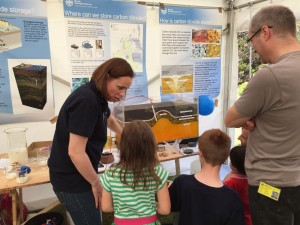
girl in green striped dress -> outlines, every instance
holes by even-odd
[[[125,126],[122,132],[119,145],[120,153],[120,161],[109,168],[105,172],[100,178],[103,186],[101,208],[103,212],[114,212],[114,225],[155,225],[160,224],[157,218],[157,214],[166,215],[170,214],[170,201],[167,183],[168,172],[159,164],[156,153],[157,145],[152,129],[149,125],[142,121],[133,121]]]

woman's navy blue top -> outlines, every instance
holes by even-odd
[[[107,139],[107,119],[110,115],[110,110],[106,100],[97,90],[93,81],[90,82],[80,87],[70,94],[64,103],[59,113],[50,156],[48,163],[50,175],[50,181],[53,185],[54,191],[58,192],[60,191],[72,193],[77,193],[91,190],[91,186],[88,181],[84,179],[82,175],[78,171],[72,162],[68,154],[69,139],[70,133],[89,138],[88,139],[86,147],[86,152],[96,172],[97,172],[101,154]]]

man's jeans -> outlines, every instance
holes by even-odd
[[[272,199],[258,193],[258,186],[252,186],[250,184],[248,189],[249,195],[249,205],[252,217],[253,225],[300,225],[300,186],[294,187],[282,187],[284,188],[276,187],[281,189],[281,191],[278,202]]]
[[[78,193],[77,193],[55,192],[60,202],[63,203],[66,209],[71,216],[73,221],[75,225],[101,225],[101,216],[100,209],[95,208],[95,200],[92,191],[88,191],[90,192]]]

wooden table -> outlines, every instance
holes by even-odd
[[[194,153],[190,154],[186,154],[186,155],[181,153],[180,150],[176,149],[172,151],[172,149],[170,150],[166,150],[167,156],[160,156],[160,153],[162,152],[157,152],[159,161],[162,162],[166,161],[175,160],[175,163],[176,175],[179,175],[180,173],[180,161],[178,161],[182,158],[190,157],[193,156],[198,155],[197,149],[196,151],[194,148]]]
[[[49,174],[49,170],[47,166],[39,166],[37,162],[33,162],[28,164],[31,169],[31,173],[25,175],[29,178],[27,182],[20,184],[16,182],[16,179],[9,180],[5,178],[5,174],[0,172],[0,193],[10,193],[12,200],[12,212],[13,216],[12,220],[14,225],[20,224],[21,221],[23,221],[23,211],[22,192],[22,188],[49,183],[50,181]],[[160,162],[175,160],[176,175],[180,175],[180,163],[179,159],[192,156],[198,155],[197,152],[187,155],[182,154],[178,149],[175,154],[170,150],[166,150],[168,156],[159,156],[161,152],[158,152],[158,158]],[[17,205],[21,206],[20,207],[20,218],[17,218]],[[1,154],[0,158],[7,158],[7,154]],[[19,198],[17,197],[19,192]]]
[[[21,224],[19,223],[24,220],[23,219],[23,211],[22,192],[22,188],[27,187],[38,185],[42,184],[49,183],[49,170],[47,166],[39,166],[37,162],[33,162],[28,164],[29,165],[31,169],[31,173],[25,175],[28,177],[28,181],[20,184],[16,182],[16,179],[9,180],[5,178],[5,174],[3,173],[0,174],[0,193],[10,193],[10,194],[12,198],[12,215],[13,215],[12,219],[13,225]],[[19,205],[20,209],[20,218],[17,218],[17,205]],[[5,153],[4,155],[0,155],[1,158],[5,158]],[[18,196],[18,192],[19,194],[19,199]]]

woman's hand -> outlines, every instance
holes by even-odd
[[[92,190],[95,200],[95,204],[96,208],[97,208],[101,209],[101,205],[102,189],[103,189],[99,178],[98,177],[96,181],[91,182]]]

